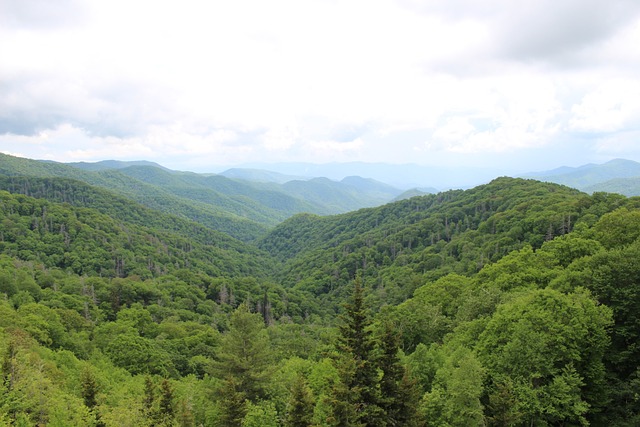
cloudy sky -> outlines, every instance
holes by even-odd
[[[152,160],[174,169],[214,172],[218,167],[256,162],[302,161],[319,163],[355,161],[494,168],[510,173],[602,162],[619,157],[640,161],[640,3],[636,0],[240,0],[228,1],[214,0],[0,0],[0,152],[28,157],[61,161]]]

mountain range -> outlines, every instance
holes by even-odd
[[[258,171],[233,171],[236,177],[175,171],[145,162],[101,162],[97,164],[66,164],[0,156],[0,395],[0,425],[163,425],[202,426],[356,425],[639,425],[638,395],[640,283],[640,199],[604,192],[589,194],[569,186],[532,179],[499,177],[477,187],[424,194],[353,175],[335,179]],[[596,165],[578,170],[567,168],[545,175],[552,177],[599,170]],[[336,215],[324,213],[340,209],[351,209]],[[255,180],[237,178],[249,173]]]
[[[589,164],[578,167],[563,167],[548,171],[528,173],[520,176],[524,178],[530,178],[569,186],[588,193],[601,192],[610,192],[622,194],[626,196],[640,196],[640,163],[634,161],[622,159],[615,159],[603,164]]]

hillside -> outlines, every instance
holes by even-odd
[[[615,159],[603,164],[590,164],[581,166],[576,168],[564,167],[550,171],[530,173],[522,176],[526,178],[533,178],[543,181],[552,182],[568,186],[589,192],[598,191],[607,191],[606,188],[615,188],[616,183],[606,184],[608,181],[622,179],[640,177],[640,163],[629,160],[621,159]]]
[[[640,196],[640,175],[635,177],[625,178],[619,178],[613,179],[589,186],[585,187],[583,190],[588,193],[603,192],[615,193],[624,195],[628,197]]]
[[[485,264],[496,261],[503,256],[528,244],[537,248],[545,241],[567,233],[583,218],[588,218],[599,203],[574,189],[530,180],[499,178],[488,184],[464,191],[458,190],[413,198],[374,208],[331,217],[320,217],[309,215],[296,216],[282,223],[258,243],[260,248],[283,260],[283,267],[278,278],[288,286],[306,290],[329,300],[342,298],[345,285],[358,274],[376,281],[381,303],[397,303],[410,296],[415,288],[426,281],[434,280],[451,272],[467,275],[475,274]],[[613,206],[621,200],[613,196],[601,202]]]
[[[296,214],[261,236],[248,236],[249,244],[165,209],[152,209],[118,192],[64,176],[73,173],[59,164],[32,165],[37,176],[28,176],[30,164],[19,164],[23,174],[0,175],[0,375],[0,425],[151,426],[236,426],[349,425],[349,419],[369,425],[597,425],[636,426],[640,418],[636,400],[640,362],[638,311],[640,298],[640,199],[604,193],[590,195],[565,186],[525,179],[499,178],[476,188],[421,196],[334,216]],[[181,188],[208,196],[211,187],[247,198],[256,188],[222,177],[166,171],[146,165],[129,165],[119,170],[79,171],[78,177],[120,186],[136,185],[149,191],[148,204],[171,207],[169,203],[152,200],[156,196],[196,203],[196,198],[178,199]],[[347,179],[352,187],[378,188],[377,182]]]
[[[307,212],[325,215],[346,212],[351,210],[383,204],[393,199],[400,191],[390,186],[371,180],[353,177],[342,182],[318,179],[307,181],[296,181],[283,184],[232,179],[219,175],[172,171],[150,162],[124,162],[106,161],[93,164],[84,163],[66,164],[51,162],[42,162],[0,154],[0,175],[11,176],[30,176],[46,178],[61,177],[77,180],[112,191],[151,208],[165,211],[203,224],[245,241],[252,240],[285,219],[297,213]]]
[[[98,206],[109,205],[106,214],[95,208],[78,207],[6,192],[0,193],[0,206],[3,223],[1,252],[18,259],[40,263],[46,267],[66,270],[79,275],[110,277],[126,277],[134,275],[143,278],[163,275],[184,268],[195,268],[212,276],[227,275],[248,275],[265,276],[269,264],[267,256],[227,235],[179,218],[153,212],[123,199],[113,198],[107,193],[76,185],[74,181],[23,181],[22,185],[39,186],[27,192],[56,194],[68,200],[95,200],[87,204]]]
[[[283,174],[277,172],[260,169],[244,168],[231,168],[220,173],[220,175],[233,179],[239,179],[247,181],[268,183],[269,182],[281,184],[294,180],[302,180],[309,179],[309,177]]]
[[[266,231],[266,226],[248,218],[240,216],[213,205],[200,202],[177,196],[157,185],[153,185],[123,174],[121,170],[107,169],[94,172],[81,169],[60,163],[52,162],[42,162],[0,154],[0,175],[11,177],[68,178],[80,181],[90,185],[102,188],[151,208],[174,214],[200,223],[207,227],[222,231],[242,240],[249,240]]]

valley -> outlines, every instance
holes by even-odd
[[[353,176],[339,181],[253,171],[217,175],[172,171],[150,163],[62,164],[0,155],[0,295],[0,351],[3,381],[0,387],[0,425],[189,426],[407,425],[412,426],[637,425],[640,364],[640,305],[640,198],[598,191],[588,193],[566,185],[523,178],[500,177],[478,186],[401,198],[404,191],[372,179]]]

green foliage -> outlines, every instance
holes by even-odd
[[[227,376],[223,381],[217,391],[217,395],[219,406],[219,411],[220,415],[217,421],[217,425],[223,427],[236,427],[241,425],[248,411],[249,402],[246,398],[246,393],[242,390],[240,381],[237,377],[231,376]]]
[[[295,381],[292,386],[290,399],[287,406],[286,417],[284,423],[285,427],[307,427],[312,424],[313,416],[314,401],[311,389],[309,388],[303,374],[298,374]]]
[[[50,268],[56,267],[82,275],[100,275],[110,277],[120,277],[135,276],[147,278],[190,267],[211,275],[247,273],[261,275],[261,269],[259,259],[265,255],[220,233],[216,233],[192,223],[190,228],[182,224],[177,233],[168,225],[155,228],[130,222],[123,222],[92,209],[78,208],[0,191],[0,215],[4,228],[0,236],[0,248],[5,254],[27,261],[39,262]],[[16,292],[18,284],[0,280],[0,286],[5,286],[10,294]],[[203,234],[199,242],[191,237]]]
[[[382,336],[378,340],[380,353],[377,363],[382,375],[380,382],[380,405],[384,413],[387,426],[405,426],[412,427],[422,425],[418,406],[420,398],[419,389],[416,381],[410,375],[408,370],[401,362],[399,355],[400,338],[394,327],[390,322],[386,322],[383,326]]]
[[[485,370],[475,355],[468,349],[462,347],[451,351],[446,358],[442,366],[436,373],[432,390],[424,395],[423,409],[428,426],[446,426],[459,427],[484,425],[483,405],[480,401],[483,391],[483,383],[485,375]]]
[[[220,347],[216,357],[215,374],[221,378],[233,378],[233,384],[245,395],[247,399],[253,402],[265,397],[267,384],[272,373],[272,352],[262,317],[258,314],[251,313],[246,305],[242,305],[231,314],[229,331],[222,335]]]
[[[248,404],[247,412],[241,424],[242,427],[278,427],[278,416],[274,406],[268,402],[261,402],[256,404],[252,403]]]
[[[528,292],[500,306],[480,336],[477,347],[478,357],[487,370],[490,378],[497,385],[512,384],[517,409],[525,420],[532,422],[543,420],[548,423],[565,422],[586,424],[585,415],[594,397],[599,397],[597,387],[602,384],[604,372],[602,360],[609,341],[605,329],[610,325],[611,313],[606,307],[597,306],[588,293],[580,292],[566,295],[549,289]],[[494,414],[499,418],[504,418],[505,414]]]
[[[597,203],[604,208],[602,212],[594,210],[595,204],[583,194],[565,187],[520,179],[500,178],[488,184],[466,191],[459,190],[413,198],[371,209],[366,209],[338,216],[320,218],[309,215],[296,216],[280,224],[258,244],[285,262],[279,277],[289,286],[316,294],[328,302],[346,298],[345,286],[359,274],[368,282],[376,283],[374,299],[379,301],[377,305],[397,304],[408,298],[418,286],[453,272],[466,276],[475,274],[486,264],[496,261],[513,251],[528,246],[537,249],[546,241],[570,232],[583,215],[604,214],[614,202],[605,200]]]
[[[375,344],[372,336],[371,323],[364,301],[363,289],[359,277],[354,282],[354,288],[351,301],[345,304],[345,312],[341,317],[342,321],[339,327],[340,334],[338,337],[337,350],[339,354],[336,359],[338,372],[341,376],[341,383],[337,385],[334,391],[334,399],[350,407],[336,412],[335,420],[344,419],[349,425],[361,423],[367,426],[384,425],[384,411],[380,405],[381,401],[380,386],[374,351]]]
[[[638,425],[640,385],[639,307],[640,200],[602,193],[589,196],[561,186],[504,177],[474,189],[423,196],[333,217],[300,214],[282,223],[255,244],[248,244],[267,230],[251,220],[272,225],[302,206],[274,190],[264,193],[227,179],[179,174],[142,167],[88,173],[56,164],[31,163],[0,156],[0,187],[12,192],[0,192],[0,424],[17,425],[171,426],[312,425],[460,426],[475,425]],[[243,205],[250,220],[239,219]],[[212,228],[241,237],[244,243]]]

